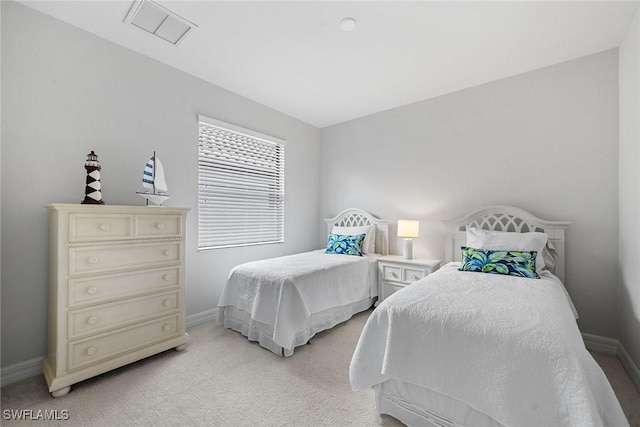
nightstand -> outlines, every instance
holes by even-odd
[[[401,256],[394,255],[378,257],[378,300],[376,306],[386,298],[395,292],[428,275],[436,271],[440,266],[442,260],[432,259],[406,259]]]

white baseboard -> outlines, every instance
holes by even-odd
[[[620,344],[618,340],[601,336],[586,333],[582,333],[583,340],[587,349],[610,355],[616,355]]]
[[[638,366],[634,363],[630,356],[621,344],[619,344],[617,356],[621,361],[625,369],[631,378],[639,392],[640,390],[640,370]]]
[[[215,321],[217,313],[217,307],[212,309],[186,316],[185,322],[187,328],[203,323],[210,321]]]
[[[41,356],[2,368],[1,372],[0,385],[4,386],[13,383],[35,376],[42,374],[42,364],[45,357]]]
[[[623,346],[618,340],[591,334],[581,333],[587,349],[611,355],[616,355],[620,361],[636,387],[640,392],[640,369],[635,364]]]
[[[29,360],[4,367],[1,369],[0,378],[0,386],[11,384],[25,379],[39,375],[42,375],[42,364],[45,356],[41,356]],[[215,321],[216,318],[217,308],[186,316],[185,320],[185,324],[187,328],[209,321]]]

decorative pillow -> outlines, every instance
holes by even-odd
[[[371,253],[371,254],[375,253],[375,233],[376,229],[375,225],[370,225],[368,226],[360,226],[348,227],[334,226],[332,230],[332,234],[347,235],[352,235],[365,234],[365,238],[363,244],[363,253],[366,254]]]
[[[328,239],[328,244],[325,252],[331,254],[338,254],[362,256],[362,245],[366,234],[350,235],[341,235],[330,233]]]
[[[483,250],[470,247],[462,246],[462,264],[459,270],[464,271],[478,272],[509,275],[527,278],[534,278],[539,279],[540,277],[536,271],[536,260],[537,252],[533,251],[511,251]]]
[[[484,230],[472,227],[467,227],[466,234],[467,241],[465,246],[479,249],[509,251],[527,251],[534,252],[541,254],[547,242],[548,238],[547,233],[535,232],[520,233],[514,232],[508,232]],[[545,267],[545,262],[542,256],[537,259],[536,271],[541,272]]]

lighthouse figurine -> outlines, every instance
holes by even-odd
[[[103,204],[101,189],[100,174],[101,167],[98,160],[98,156],[93,150],[87,155],[87,159],[85,163],[85,168],[87,172],[85,191],[85,197],[81,204]]]

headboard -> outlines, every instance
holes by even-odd
[[[376,225],[375,242],[376,253],[383,255],[388,255],[388,222],[377,218],[368,212],[357,208],[350,208],[342,211],[334,218],[324,220],[327,224],[328,233],[332,233],[333,225],[347,227]]]
[[[466,245],[466,227],[475,227],[480,229],[521,233],[534,231],[546,233],[557,252],[557,259],[554,274],[564,282],[565,268],[565,230],[572,222],[562,221],[550,221],[541,219],[524,210],[515,207],[498,205],[485,207],[469,214],[459,219],[442,221],[448,227],[448,235],[446,249],[446,261],[461,261],[461,252],[460,247]]]

